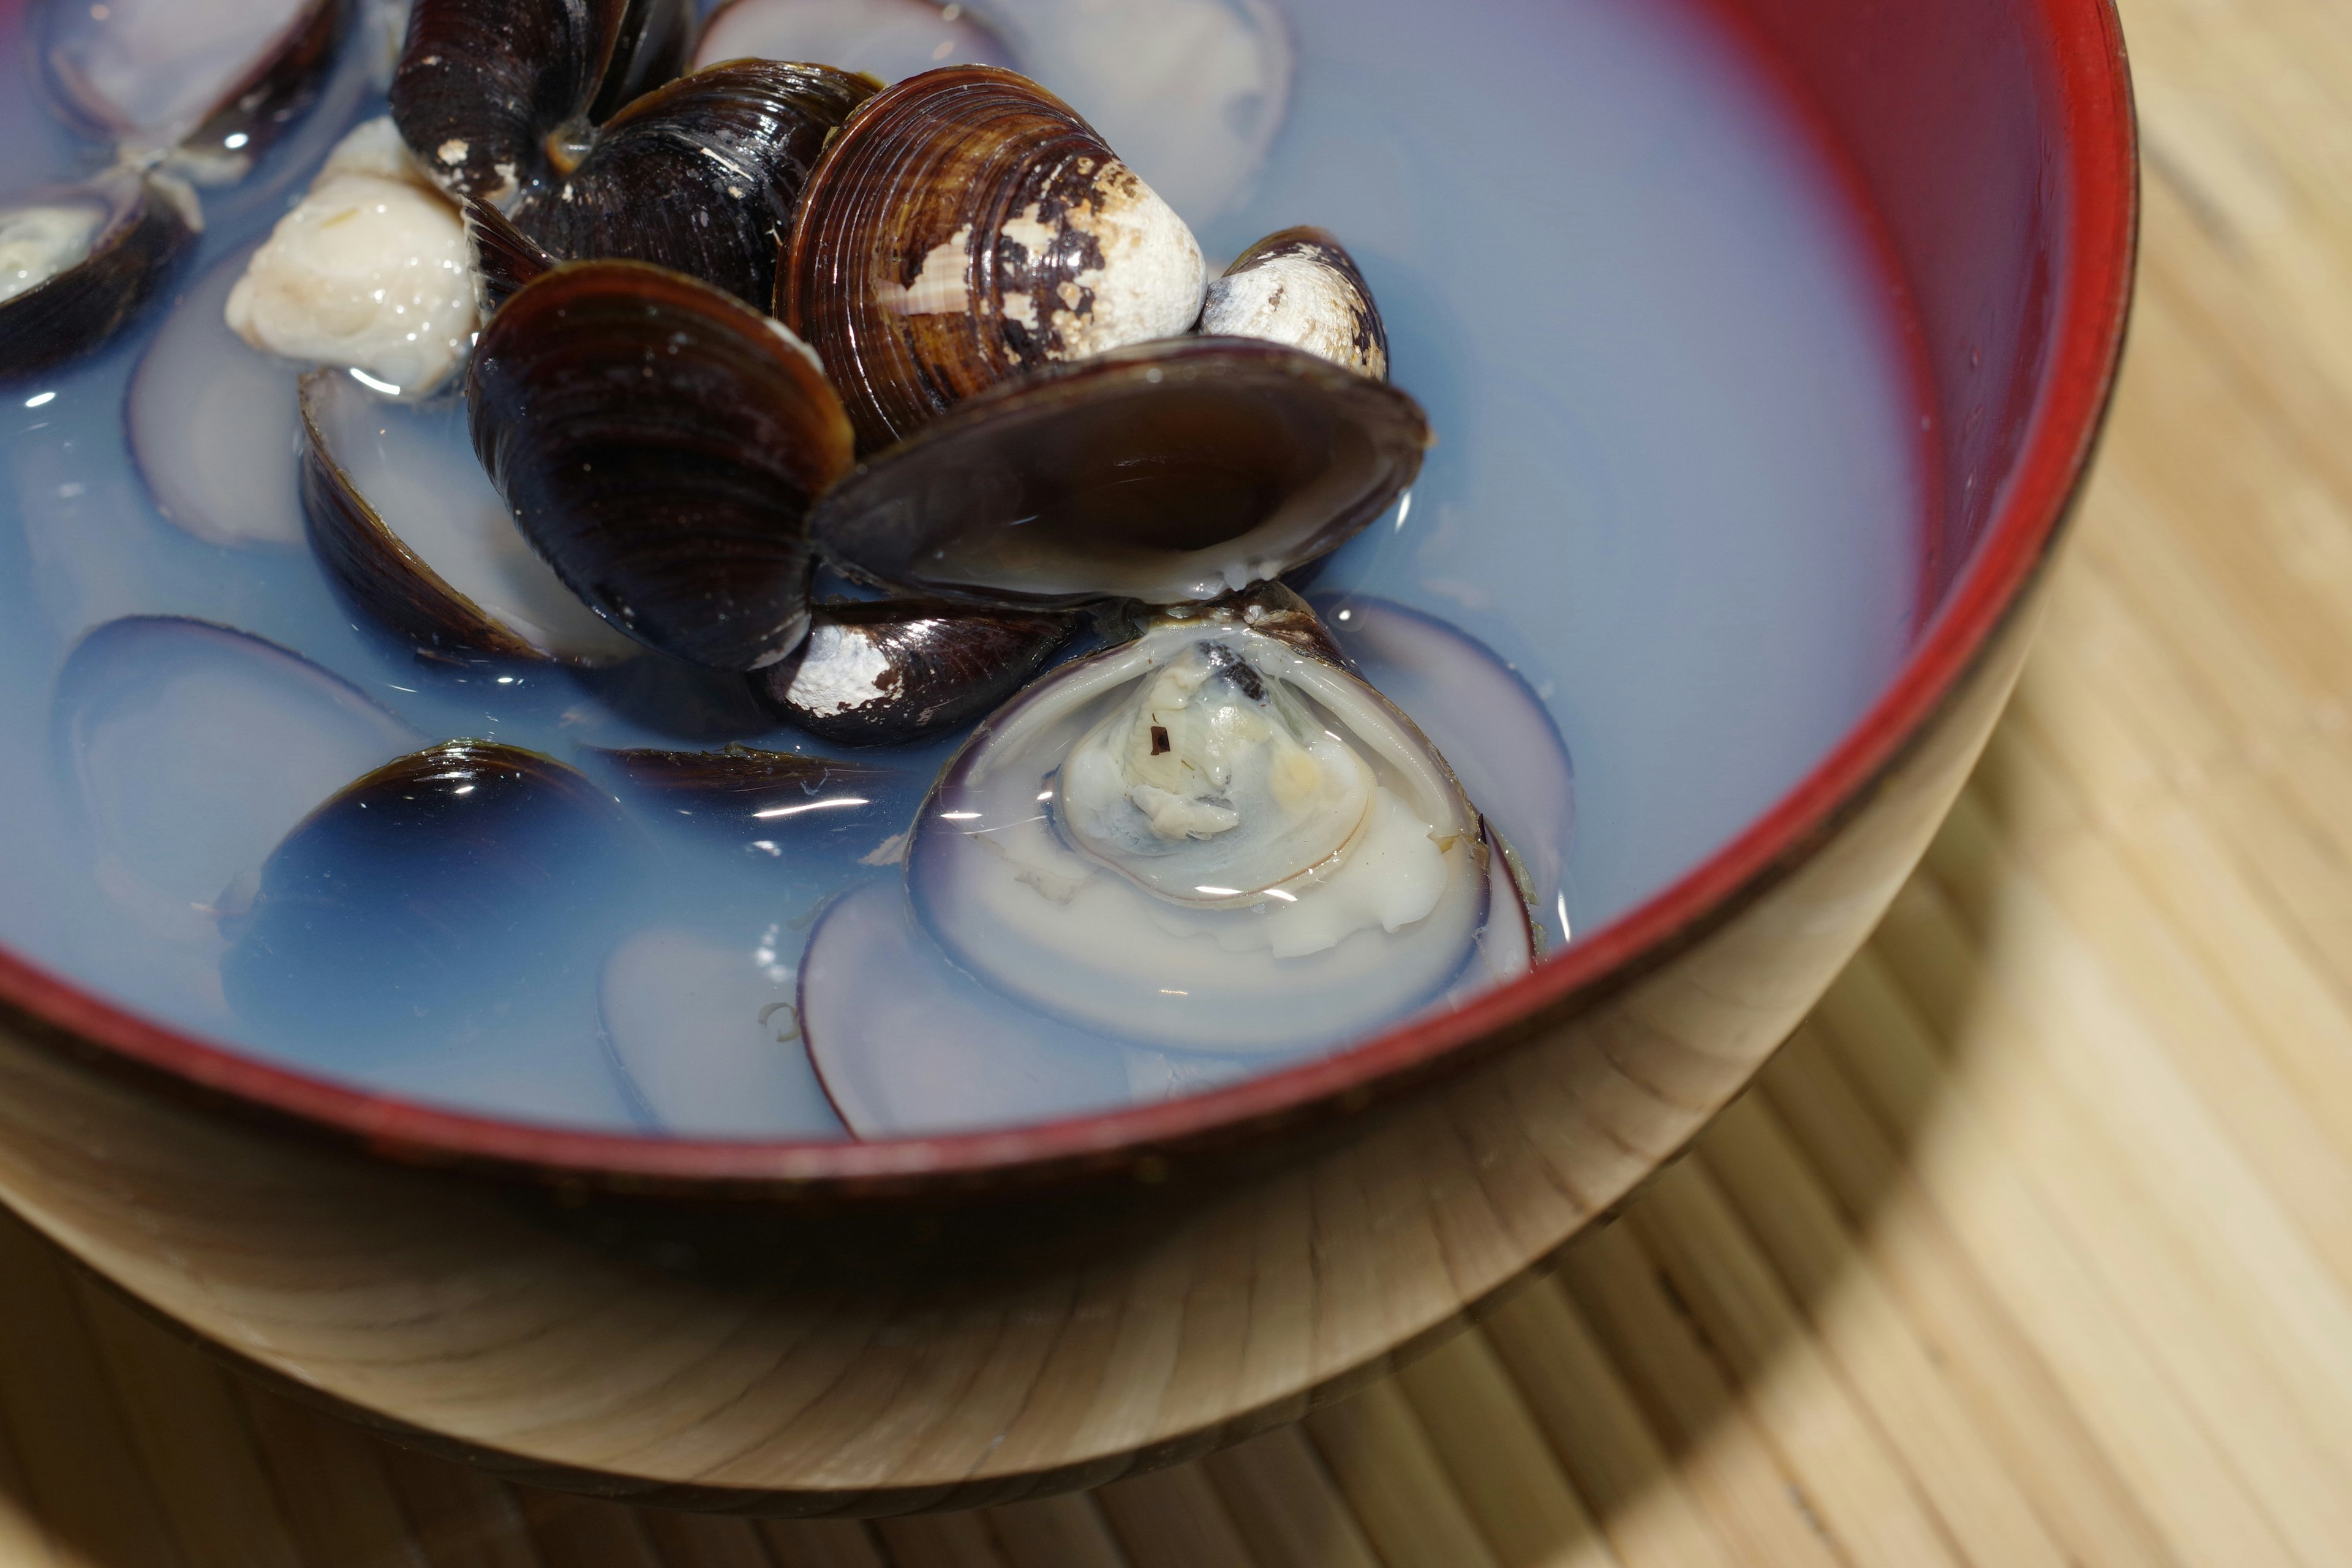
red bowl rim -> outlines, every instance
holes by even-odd
[[[839,1192],[1006,1179],[1077,1165],[1124,1164],[1329,1109],[1353,1110],[1477,1043],[1539,1016],[1556,1016],[1717,925],[1784,877],[1897,760],[1970,671],[2053,549],[2090,457],[2120,356],[2135,262],[2137,209],[2136,135],[2121,29],[2110,0],[2038,0],[2056,65],[2071,219],[2049,368],[2026,443],[1970,562],[1890,686],[1843,741],[1769,810],[1696,868],[1633,910],[1456,1013],[1396,1029],[1337,1057],[1281,1069],[1196,1097],[1003,1131],[862,1142],[713,1141],[568,1130],[469,1115],[348,1087],[285,1068],[145,1021],[0,948],[0,1003],[41,1036],[161,1088],[361,1144],[407,1163],[468,1166],[566,1184]]]

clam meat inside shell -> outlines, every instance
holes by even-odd
[[[1408,395],[1294,348],[1240,339],[1182,339],[1125,349],[1076,364],[1054,366],[964,404],[898,447],[873,457],[823,497],[812,526],[826,557],[848,574],[910,595],[941,595],[1016,605],[1066,606],[1120,596],[1157,605],[1203,602],[1279,575],[1336,547],[1384,510],[1413,479],[1430,437],[1423,414]]]
[[[911,433],[959,401],[1028,371],[1188,331],[1197,318],[1204,287],[1203,261],[1189,226],[1067,106],[1027,79],[996,68],[966,65],[925,72],[876,95],[853,115],[811,177],[779,282],[779,314],[813,344],[839,386],[864,449],[877,448]]]
[[[959,965],[1029,1005],[1127,1040],[1204,1050],[1280,1053],[1329,1046],[1434,1001],[1470,961],[1489,912],[1489,871],[1478,819],[1443,761],[1397,710],[1349,671],[1249,626],[1245,614],[1168,615],[1132,643],[1061,668],[982,725],[927,801],[908,856],[909,891],[927,926]]]
[[[193,193],[168,178],[119,171],[89,184],[28,192],[0,207],[0,380],[44,371],[100,345],[134,317],[173,276],[203,226]]]
[[[779,324],[709,285],[639,262],[603,261],[564,265],[521,289],[493,316],[476,350],[467,398],[475,450],[523,532],[564,583],[614,626],[645,644],[715,669],[749,670],[782,659],[805,636],[813,556],[806,531],[809,505],[850,463],[851,435],[840,404],[809,351]]]

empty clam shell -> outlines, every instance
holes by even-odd
[[[992,710],[1019,689],[1076,632],[1079,619],[1072,615],[988,609],[945,602],[893,600],[817,606],[807,639],[787,659],[749,676],[753,697],[772,714],[824,740],[848,745],[898,744],[960,727]]]
[[[1150,343],[1045,370],[969,401],[901,445],[874,457],[824,496],[812,526],[821,549],[846,572],[904,592],[1054,607],[1123,596],[1160,605],[1204,601],[1276,576],[1335,547],[1381,513],[1413,479],[1430,438],[1425,419],[1411,397],[1297,349],[1247,340],[1190,339]]]
[[[877,83],[826,66],[736,59],[698,71],[633,100],[598,128],[583,160],[568,173],[525,193],[511,211],[515,225],[556,256],[569,259],[630,258],[661,265],[714,284],[763,310],[772,302],[777,259],[812,165],[849,111],[875,91]]]
[[[131,321],[165,285],[192,249],[202,223],[192,194],[164,178],[124,171],[82,185],[49,188],[14,198],[0,209],[0,381],[40,372],[98,347]]]
[[[507,0],[489,5],[476,0],[415,0],[390,95],[393,113],[407,143],[437,182],[453,194],[508,203],[552,173],[550,139],[573,140],[641,94],[676,76],[684,59],[691,28],[691,0]]]
[[[1204,281],[1200,252],[1189,228],[1069,107],[1028,79],[994,67],[963,66],[926,72],[879,93],[854,113],[811,177],[779,282],[779,314],[813,344],[835,380],[866,450],[908,436],[956,403],[1028,371],[1184,331],[1197,319]]]
[[[255,158],[285,133],[316,99],[347,27],[352,8],[342,0],[110,0],[101,5],[54,3],[45,7],[41,55],[53,97],[83,130],[115,140],[134,163],[171,153],[175,170],[203,184],[225,184],[243,176]]]
[[[605,665],[635,657],[642,650],[579,602],[523,538],[470,450],[465,410],[452,398],[419,407],[387,401],[341,372],[320,371],[302,378],[300,487],[313,549],[347,598],[380,625],[430,657]]]
[[[1379,310],[1354,260],[1328,232],[1308,226],[1282,230],[1254,244],[1208,289],[1199,329],[1205,334],[1256,338],[1296,346],[1376,380],[1386,380],[1388,366],[1387,335]]]
[[[839,403],[811,354],[778,324],[727,294],[678,274],[629,261],[566,264],[510,298],[480,335],[467,400],[475,450],[524,533],[568,586],[615,626],[649,646],[713,668],[748,670],[782,659],[805,635],[812,553],[805,531],[810,502],[850,464],[851,434]]]

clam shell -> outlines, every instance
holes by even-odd
[[[478,316],[485,321],[522,287],[558,266],[559,259],[515,226],[508,216],[479,198],[461,197],[460,208],[474,264]]]
[[[1387,379],[1388,348],[1384,325],[1369,288],[1352,258],[1327,230],[1299,226],[1265,237],[1247,248],[1208,289],[1200,325],[1203,334],[1248,337],[1290,344],[1379,381]]]
[[[585,157],[570,174],[526,194],[511,211],[515,225],[556,256],[572,259],[613,258],[649,261],[701,279],[764,310],[773,297],[777,258],[812,166],[849,112],[876,90],[877,82],[824,66],[735,59],[675,80],[630,102],[600,127]]]
[[[453,194],[509,202],[551,174],[550,137],[576,134],[653,87],[676,76],[684,60],[691,28],[691,0],[415,0],[402,57],[390,90],[392,110],[405,141],[437,182]]]
[[[999,706],[1023,686],[1077,630],[1078,617],[1065,614],[982,609],[943,601],[883,601],[817,606],[807,639],[788,658],[748,677],[753,696],[769,713],[822,739],[845,745],[898,744],[961,727]]]
[[[813,344],[835,379],[865,450],[908,436],[959,402],[1028,371],[1188,330],[1196,318],[1204,284],[1197,245],[1180,220],[1067,105],[1027,79],[994,67],[960,65],[915,76],[878,94],[857,110],[810,179],[779,282],[778,314]]]
[[[1420,408],[1409,396],[1298,350],[1249,340],[1191,339],[1148,344],[1046,370],[970,400],[908,440],[861,465],[822,499],[812,526],[820,548],[845,572],[903,592],[1012,605],[1066,607],[1118,596],[1161,605],[1204,601],[1287,571],[1336,547],[1381,513],[1413,480],[1431,435]]]
[[[778,325],[715,288],[640,262],[569,263],[522,289],[494,317],[478,342],[467,396],[475,450],[525,534],[566,584],[614,626],[650,647],[717,669],[748,670],[778,661],[801,641],[808,625],[808,506],[851,462],[851,432],[839,403],[810,353]]]
[[[299,484],[312,549],[348,601],[425,656],[441,659],[610,664],[636,656],[640,648],[583,606],[524,541],[467,448],[464,413],[447,399],[421,408],[387,402],[337,371],[318,371],[302,378],[299,401],[303,434]]]
[[[490,742],[458,739],[399,758],[349,784],[297,826],[268,858],[248,908],[223,919],[234,940],[221,970],[228,1001],[239,1015],[277,1038],[331,1034],[341,1044],[386,1047],[422,1040],[494,1043],[507,1018],[553,1005],[588,984],[632,886],[637,856],[635,832],[617,805],[573,769],[538,754]]]
[[[134,162],[169,151],[178,172],[203,184],[226,184],[243,176],[257,157],[282,137],[316,100],[346,32],[352,8],[343,0],[113,0],[106,5],[56,4],[45,7],[41,56],[52,98],[80,130],[116,140]]]
[[[850,836],[853,842],[880,841],[900,828],[921,785],[897,769],[733,744],[718,751],[690,752],[655,749],[585,750],[582,759],[651,821],[695,831],[730,845],[783,837]]]
[[[15,198],[0,210],[0,226],[23,215],[57,214],[72,226],[88,226],[81,255],[38,283],[0,301],[0,382],[36,374],[97,348],[130,321],[165,285],[193,249],[201,224],[192,194],[161,178],[121,171],[84,185],[42,190]]]

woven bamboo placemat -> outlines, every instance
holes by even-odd
[[[2018,701],[1954,816],[1880,933],[1759,1084],[1623,1218],[1468,1335],[1353,1399],[1223,1456],[1066,1500],[871,1525],[702,1520],[527,1492],[380,1442],[240,1384],[78,1278],[21,1225],[0,1219],[0,1568],[2170,1568],[2352,1564],[2352,10],[2338,0],[2134,0],[2125,7],[2147,142],[2147,245],[2134,343],[2101,468]]]

